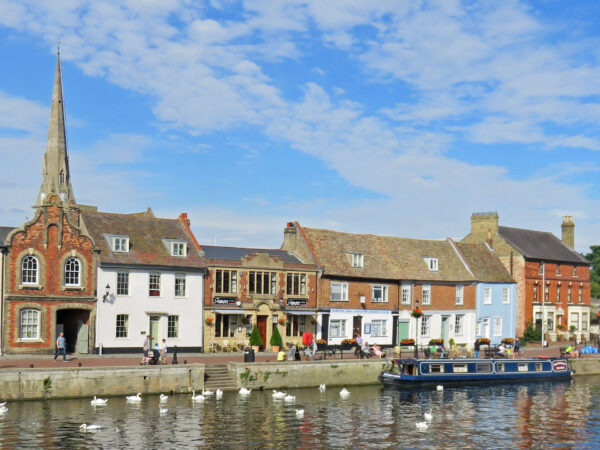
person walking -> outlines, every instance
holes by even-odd
[[[478,339],[476,339],[474,346],[474,356],[475,358],[479,358],[480,356],[480,347],[481,345]]]
[[[148,335],[147,336],[143,343],[143,354],[141,362],[141,364],[144,364],[146,360],[148,350],[152,349],[151,348],[151,337],[152,336]]]
[[[62,354],[63,358],[63,362],[67,362],[66,357],[66,342],[63,331],[62,331],[56,341],[56,349],[54,358],[54,362],[56,362],[56,360],[59,354]]]
[[[521,355],[520,350],[520,341],[518,337],[517,337],[514,342],[514,353],[516,356],[520,356]]]
[[[167,364],[167,346],[166,339],[163,338],[162,340],[161,355],[163,364]]]

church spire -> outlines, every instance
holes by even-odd
[[[62,86],[60,56],[60,52],[57,52],[57,61],[50,116],[48,135],[46,149],[44,156],[42,172],[42,182],[36,204],[38,206],[48,203],[52,195],[57,196],[55,201],[65,207],[76,202],[72,191],[67,150]]]

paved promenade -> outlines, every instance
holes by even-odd
[[[127,366],[139,366],[141,359],[141,355],[125,354],[97,355],[83,355],[77,354],[67,355],[67,362],[62,362],[62,356],[53,363],[53,355],[28,356],[24,355],[6,355],[0,358],[0,370],[7,369],[45,368],[62,367],[94,367]],[[225,364],[232,361],[243,362],[245,357],[242,351],[232,353],[210,353],[178,354],[178,361],[179,365],[196,363],[209,364]],[[542,350],[540,347],[528,347],[523,349],[524,357],[549,356],[559,356],[559,346],[553,346]],[[255,357],[256,362],[267,362],[276,360],[276,354],[272,352],[258,352]],[[354,351],[344,351],[344,359],[354,359]],[[401,356],[406,357],[413,356],[409,351]],[[172,353],[168,358],[168,364],[172,363]],[[320,351],[317,355],[317,359],[323,358]],[[582,355],[586,357],[598,357],[598,355]]]

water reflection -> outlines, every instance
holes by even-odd
[[[352,394],[346,399],[339,398],[339,388],[329,387],[324,393],[315,388],[289,391],[296,396],[295,404],[274,400],[270,392],[253,392],[250,397],[241,397],[234,393],[226,393],[220,402],[213,398],[201,403],[192,403],[189,396],[170,396],[167,404],[168,414],[159,415],[159,397],[144,397],[140,404],[127,404],[123,398],[111,398],[105,407],[91,407],[89,400],[8,403],[9,412],[0,418],[0,447],[7,447],[127,447],[147,448],[176,447],[255,447],[346,448],[358,446],[384,448],[411,447],[461,447],[465,448],[502,447],[595,446],[600,442],[599,411],[600,377],[587,377],[568,383],[546,383],[447,388],[440,392],[433,390],[401,391],[372,386],[350,388]],[[418,431],[415,425],[430,410],[434,416],[427,431]],[[78,428],[81,423],[104,425],[97,433],[82,433]],[[304,417],[296,418],[296,409],[305,409]]]

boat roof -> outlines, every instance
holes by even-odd
[[[406,358],[394,359],[395,362],[405,364],[416,364],[421,362],[436,363],[468,363],[476,362],[480,363],[489,362],[516,362],[533,361],[531,360],[540,361],[549,360],[566,359],[564,358],[549,357],[541,356],[536,357],[508,359],[509,358],[450,358],[426,359]]]

